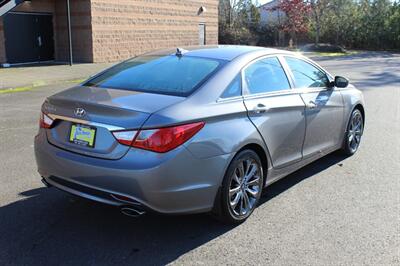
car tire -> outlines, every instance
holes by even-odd
[[[262,192],[264,181],[264,169],[260,157],[252,150],[243,150],[236,155],[231,162],[226,172],[215,202],[214,211],[214,217],[225,223],[234,224],[238,224],[243,222],[252,214],[258,203]]]
[[[364,127],[363,115],[359,109],[354,109],[349,119],[347,126],[346,131],[343,142],[343,146],[341,150],[343,154],[348,155],[346,156],[351,156],[356,153],[359,147],[363,133]]]

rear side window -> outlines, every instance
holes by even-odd
[[[295,58],[291,57],[285,57],[287,63],[293,74],[296,88],[308,88],[323,87],[327,87],[329,82],[326,74],[322,71],[316,67],[300,59]]]
[[[241,89],[242,91],[241,82],[241,76],[239,73],[226,89],[222,95],[221,94],[221,98],[228,98],[232,97],[241,96]]]
[[[259,60],[247,67],[244,72],[245,81],[247,86],[248,92],[252,94],[271,92],[285,90],[291,89],[290,88],[289,82],[285,73],[279,61],[276,57],[271,57]]]
[[[166,94],[182,96],[187,96],[196,89],[223,65],[223,61],[205,58],[185,56],[180,57],[173,55],[168,56],[156,57],[145,56],[132,59],[119,64],[87,82],[84,86],[92,86],[121,89],[153,93]]]

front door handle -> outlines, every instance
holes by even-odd
[[[253,111],[258,114],[266,112],[268,108],[263,104],[259,103],[260,104],[256,104],[258,105],[254,107]]]
[[[318,107],[318,106],[315,102],[311,100],[312,101],[309,101],[308,105],[307,103],[307,108],[312,109],[314,109]]]

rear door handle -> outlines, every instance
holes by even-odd
[[[260,103],[256,105],[253,109],[254,112],[258,114],[266,112],[268,108],[263,104]]]
[[[315,102],[311,100],[312,101],[309,101],[308,105],[307,103],[307,108],[312,109],[314,109],[318,107],[318,106]]]

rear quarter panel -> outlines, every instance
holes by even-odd
[[[211,117],[206,118],[206,125],[193,139],[185,144],[185,145],[193,155],[200,158],[204,158],[216,156],[224,154],[235,153],[248,144],[257,144],[265,148],[263,141],[257,130],[248,118],[246,109],[242,100],[231,101],[214,103],[214,107],[209,108],[214,115]]]

